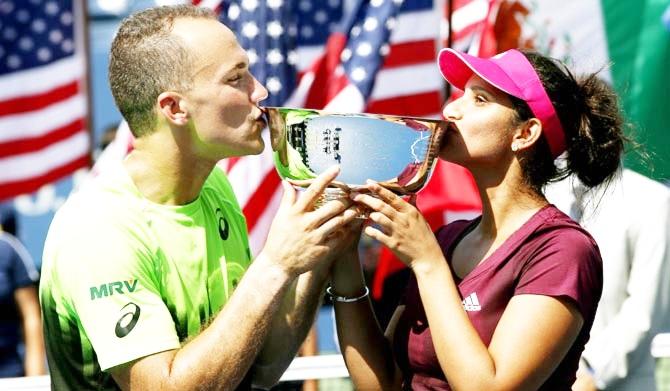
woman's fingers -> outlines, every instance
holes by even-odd
[[[352,197],[353,201],[361,204],[366,206],[374,211],[379,212],[387,216],[392,220],[397,212],[393,207],[381,199],[368,194],[352,193]]]
[[[393,207],[395,210],[402,211],[406,208],[407,204],[403,199],[391,191],[381,186],[376,182],[369,180],[367,182],[367,188],[378,196],[382,200]]]

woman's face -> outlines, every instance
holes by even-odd
[[[444,106],[443,113],[444,117],[454,123],[444,135],[439,155],[442,159],[468,167],[497,165],[504,160],[508,160],[512,156],[511,147],[511,141],[514,129],[520,125],[510,99],[506,94],[479,77],[475,75],[466,84],[463,96]]]

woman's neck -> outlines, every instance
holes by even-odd
[[[493,240],[506,238],[523,225],[527,220],[548,203],[545,197],[533,190],[524,182],[520,173],[508,172],[502,180],[488,182],[480,178],[475,177],[482,202],[482,217],[477,229],[482,238],[489,238]]]

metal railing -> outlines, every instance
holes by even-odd
[[[342,356],[338,354],[327,355],[300,357],[295,358],[279,381],[287,381],[311,379],[347,378],[349,374],[344,363]],[[34,376],[27,377],[0,379],[0,390],[7,391],[45,391],[50,390],[51,385],[49,376]]]

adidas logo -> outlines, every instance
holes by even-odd
[[[472,312],[480,311],[481,310],[481,306],[479,302],[478,298],[475,292],[473,292],[462,301],[462,304],[465,310],[465,311]]]

